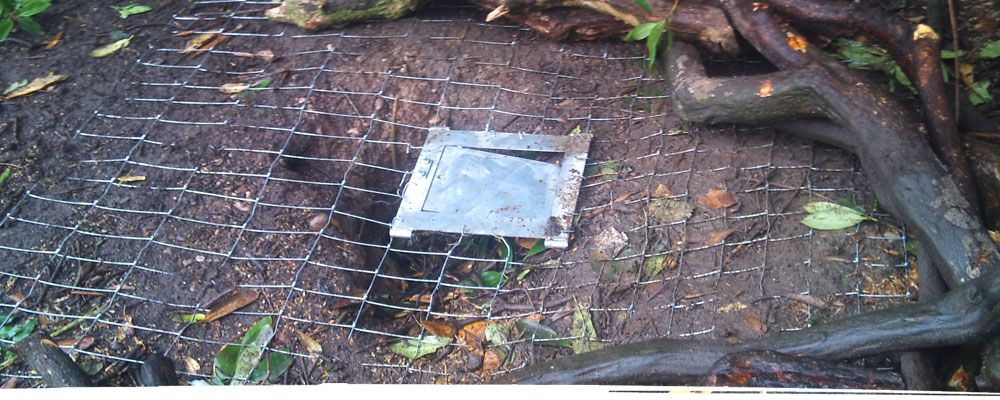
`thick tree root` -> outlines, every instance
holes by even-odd
[[[756,9],[749,1],[721,0],[737,29],[766,57],[783,71],[760,76],[739,78],[707,78],[695,47],[678,41],[667,55],[668,76],[672,86],[674,106],[687,120],[706,122],[769,123],[793,117],[810,118],[797,124],[820,126],[824,129],[798,131],[799,135],[841,146],[858,154],[881,202],[917,232],[946,284],[954,290],[934,301],[855,316],[797,332],[781,334],[753,342],[657,340],[631,344],[565,358],[527,368],[510,375],[511,381],[525,383],[631,383],[686,384],[726,354],[749,350],[762,350],[827,359],[847,359],[886,353],[972,343],[994,334],[1000,323],[1000,257],[976,214],[919,132],[916,118],[897,102],[812,46],[793,48],[787,39],[799,34],[778,22],[770,10]],[[840,127],[831,127],[815,120],[822,115]]]
[[[904,383],[900,376],[895,373],[803,357],[792,357],[778,353],[765,351],[753,351],[729,354],[714,364],[697,385],[702,386],[753,387],[786,388],[868,389],[898,390],[904,388]]]
[[[697,0],[684,0],[671,16],[672,1],[656,0],[649,1],[654,10],[651,15],[630,0],[472,0],[471,2],[493,11],[489,17],[505,16],[554,39],[577,38],[621,37],[633,26],[643,22],[659,20],[670,17],[672,30],[678,38],[696,43],[713,52],[734,56],[739,49],[735,34],[725,15],[719,8]],[[267,11],[267,17],[274,21],[293,24],[309,30],[340,26],[355,22],[398,19],[414,10],[426,1],[420,0],[286,0],[278,7]],[[588,10],[592,13],[570,12],[565,9]],[[598,18],[593,13],[608,16]]]

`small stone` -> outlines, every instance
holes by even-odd
[[[200,255],[196,255],[195,257],[195,261],[201,263],[205,262],[206,258],[204,256]]]

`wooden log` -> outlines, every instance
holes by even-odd
[[[793,357],[770,351],[750,351],[730,354],[717,361],[701,379],[697,386],[757,387],[780,388],[862,389],[900,390],[905,388],[903,380],[898,374],[841,363],[819,360],[806,357]]]
[[[82,387],[93,386],[91,379],[56,343],[46,336],[37,332],[12,346],[13,351],[42,377],[43,382],[50,388],[65,387]]]

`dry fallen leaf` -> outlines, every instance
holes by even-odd
[[[785,296],[787,298],[794,301],[808,305],[813,307],[822,308],[826,308],[827,304],[823,301],[813,296],[795,293],[792,293]]]
[[[306,333],[299,331],[295,331],[298,337],[301,345],[311,354],[318,354],[322,353],[323,349],[320,343]]]
[[[787,33],[788,42],[789,46],[794,50],[804,53],[806,52],[809,43],[803,36],[790,32]]]
[[[710,246],[717,245],[721,243],[730,235],[736,230],[734,229],[726,229],[728,230],[713,231],[708,234],[707,240],[706,244]]]
[[[529,250],[533,248],[538,243],[539,239],[523,238],[517,238],[516,241],[517,244],[524,249]]]
[[[200,49],[212,40],[218,33],[204,33],[196,36],[188,41],[188,42],[184,49],[180,51],[181,54],[185,54],[194,52]]]
[[[4,98],[4,100],[9,100],[18,97],[34,93],[56,83],[66,80],[69,76],[65,75],[56,75],[50,72],[49,75],[45,77],[40,77],[35,79],[26,85],[10,92]]]
[[[129,37],[116,41],[93,50],[88,54],[92,57],[97,58],[102,58],[110,56],[117,53],[120,50],[129,46],[133,37],[134,36],[129,36]]]
[[[768,4],[759,2],[754,2],[753,5],[753,11],[765,10],[769,8]]]
[[[230,314],[235,311],[252,303],[259,298],[260,292],[251,289],[241,288],[236,288],[226,292],[217,298],[206,304],[205,308],[209,309],[201,323],[208,323],[219,319]]]
[[[652,197],[657,198],[662,198],[669,197],[673,195],[671,191],[667,187],[662,184],[658,184],[656,188],[655,188],[653,192]]]
[[[483,361],[482,366],[482,372],[484,375],[488,375],[496,371],[500,368],[502,361],[500,357],[496,353],[494,350],[490,349],[485,352]]]
[[[63,31],[61,31],[56,34],[54,38],[48,42],[47,43],[44,47],[46,49],[51,49],[58,45],[61,41],[62,35],[63,35]]]
[[[737,203],[737,202],[731,194],[721,189],[711,189],[707,194],[698,198],[698,203],[704,207],[711,209],[729,208]]]
[[[940,39],[939,35],[929,26],[924,24],[918,24],[914,32],[913,37],[914,41],[921,39],[928,38],[935,41],[939,41]]]
[[[197,360],[190,357],[183,357],[183,361],[185,369],[188,373],[194,374],[198,373],[200,369],[200,365]]]
[[[137,182],[141,182],[146,180],[146,176],[136,175],[127,175],[116,178],[116,181],[120,184],[132,183]]]
[[[219,87],[218,91],[222,93],[229,94],[235,94],[240,93],[244,91],[249,88],[249,85],[241,83],[226,83]]]
[[[958,391],[970,391],[970,377],[968,373],[964,370],[964,366],[960,366],[950,377],[947,386]]]
[[[989,231],[989,234],[995,243],[999,246],[1000,246],[1000,231]]]
[[[203,44],[200,48],[192,50],[190,49],[185,49],[185,51],[191,50],[188,52],[193,54],[191,56],[196,56],[201,54],[208,50],[213,48],[229,39],[229,36],[223,36],[221,35],[216,37],[212,40],[207,43]]]
[[[722,314],[745,309],[749,306],[741,302],[734,302],[718,308],[717,311],[718,313]]]
[[[974,68],[972,64],[961,63],[959,66],[959,76],[963,84],[967,86],[971,86],[975,83],[974,74]]]
[[[758,96],[761,97],[768,97],[772,95],[773,93],[773,88],[772,84],[770,80],[766,80],[760,87],[758,92]]]
[[[745,321],[747,326],[757,332],[762,333],[766,333],[768,327],[761,320],[757,313],[750,311],[745,317]]]
[[[487,320],[481,320],[466,325],[460,328],[456,335],[457,340],[461,343],[465,344],[470,350],[475,350],[476,348],[480,348],[485,337],[485,332],[487,324]]]
[[[429,320],[421,322],[420,321],[420,325],[424,327],[427,332],[434,336],[446,338],[451,338],[454,332],[454,329],[451,324],[438,320]]]
[[[255,54],[266,62],[272,62],[276,57],[274,53],[270,50],[262,50]]]

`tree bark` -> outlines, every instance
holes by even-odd
[[[671,16],[673,1],[655,0],[649,1],[655,12],[649,14],[631,0],[471,0],[475,4],[493,11],[496,16],[505,16],[554,39],[579,37],[592,39],[602,37],[620,37],[632,27],[644,22],[655,22],[669,17],[671,21],[670,28],[678,38],[697,43],[711,51],[732,56],[740,50],[735,34],[725,15],[719,8],[699,0],[684,0]],[[289,23],[311,30],[335,27],[368,20],[386,20],[397,19],[417,9],[425,1],[421,0],[285,0],[280,6],[267,11],[268,18],[278,22]],[[568,18],[566,9],[583,9],[591,13],[573,12],[572,18]],[[598,18],[595,14],[608,16]]]
[[[19,357],[27,362],[28,366],[38,373],[49,388],[65,387],[80,387],[93,386],[91,379],[65,352],[48,337],[36,332],[11,347]]]
[[[700,381],[699,386],[754,387],[785,388],[865,389],[898,390],[904,389],[904,383],[900,376],[892,372],[882,371],[845,364],[819,360],[806,357],[793,357],[769,351],[752,351],[730,354],[717,361]]]

